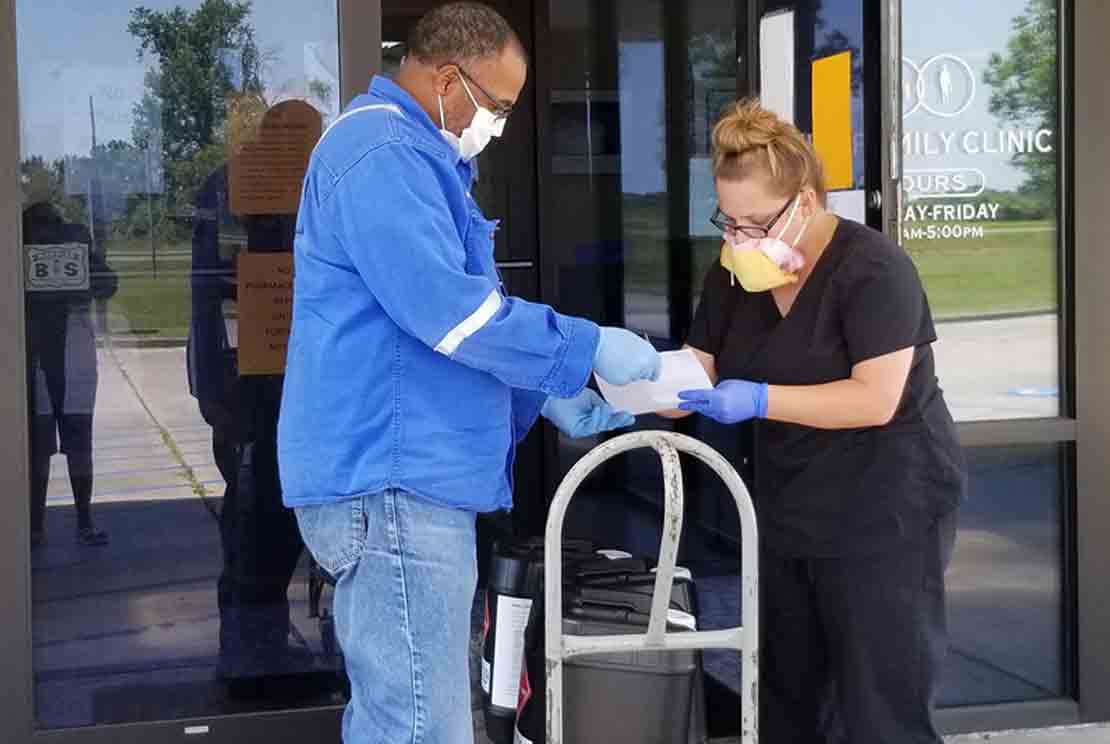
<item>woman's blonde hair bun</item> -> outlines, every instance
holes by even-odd
[[[813,188],[823,203],[826,193],[823,171],[817,155],[803,134],[792,124],[781,119],[777,114],[763,107],[756,98],[741,100],[730,106],[713,130],[713,169],[716,180],[737,181],[757,176],[767,178],[774,189],[784,197],[797,193],[807,186]]]

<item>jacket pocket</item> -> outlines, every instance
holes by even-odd
[[[502,285],[495,261],[494,250],[495,235],[501,223],[497,220],[488,220],[477,210],[473,210],[470,216],[465,243],[466,253],[466,270],[469,274],[489,278],[498,288]]]
[[[351,568],[358,562],[365,548],[367,537],[367,515],[362,497],[334,503],[296,507],[295,513],[304,543],[322,569],[335,578]]]

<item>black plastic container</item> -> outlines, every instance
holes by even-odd
[[[564,670],[564,739],[575,744],[705,744],[706,720],[701,653],[696,651],[637,651],[584,657],[567,661]],[[564,596],[564,633],[579,635],[625,634],[644,633],[649,619],[654,577],[649,571],[608,580],[601,586],[578,583],[569,587]],[[542,744],[546,737],[546,693],[543,598],[533,603],[525,637],[525,661],[514,744]],[[676,577],[672,595],[668,631],[693,630],[697,609],[693,581]]]
[[[517,707],[524,634],[532,603],[543,591],[543,540],[537,538],[532,540],[495,544],[490,561],[486,594],[484,634],[482,647],[481,680],[484,719],[488,738],[496,744],[511,744]],[[645,561],[626,558],[620,552],[609,552],[610,557],[599,554],[590,540],[565,539],[563,545],[564,574],[572,575],[580,568],[594,576],[610,576],[615,572],[644,571],[648,567]]]

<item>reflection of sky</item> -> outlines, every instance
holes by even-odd
[[[664,109],[665,99],[663,80],[664,47],[662,42],[621,42],[620,47],[620,111],[622,163],[622,189],[624,193],[635,194],[659,193],[666,190],[665,131]]]
[[[905,56],[920,65],[932,55],[950,53],[966,61],[976,75],[977,93],[968,110],[956,119],[942,119],[920,109],[904,120],[905,131],[932,132],[982,130],[993,132],[1018,125],[1000,121],[989,112],[990,90],[982,80],[991,53],[1005,53],[1007,42],[1012,32],[1012,20],[1024,12],[1028,0],[993,0],[989,2],[968,2],[964,0],[903,0],[903,44]],[[1013,165],[1010,156],[998,154],[966,155],[959,151],[947,156],[911,156],[906,159],[905,168],[974,167],[985,172],[989,189],[1014,189],[1024,180],[1024,173]],[[930,76],[930,85],[936,81]]]
[[[98,142],[131,138],[131,108],[143,95],[143,75],[153,62],[149,55],[140,63],[135,56],[139,45],[127,30],[131,9],[143,5],[153,10],[164,10],[179,6],[191,11],[200,6],[199,0],[99,0],[95,3],[78,4],[68,0],[18,0],[17,5],[20,94],[23,152],[53,159],[65,154],[87,154],[91,138],[89,96],[94,98]],[[304,95],[307,80],[330,74],[334,92],[330,106],[338,106],[337,16],[335,0],[267,0],[255,3],[251,19],[259,49],[273,57],[264,73],[267,99],[275,102],[283,97]],[[306,53],[307,44],[323,45],[319,51]]]
[[[826,37],[832,33],[838,32],[845,35],[851,44],[858,49],[862,49],[862,6],[858,0],[824,0],[821,5],[821,11],[820,16],[823,22],[823,29],[817,33],[816,43],[820,47],[830,40]]]
[[[863,55],[863,9],[859,0],[823,0],[820,16],[822,28],[816,32],[815,44],[818,49],[832,45],[831,35],[838,34],[844,37],[854,55]],[[853,92],[851,100],[853,139],[853,178],[856,188],[863,188],[865,181],[864,107],[864,87],[861,78],[862,66],[853,58]],[[833,53],[844,50],[837,45],[828,50]],[[795,95],[810,95],[809,91],[798,91]]]

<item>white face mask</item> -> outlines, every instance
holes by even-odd
[[[442,96],[438,96],[438,100],[441,120],[441,134],[456,150],[463,161],[470,161],[484,150],[493,137],[501,137],[507,120],[497,118],[492,112],[480,106],[472,94],[465,80],[460,77],[460,81],[476,110],[471,124],[465,129],[460,137],[449,131],[446,125]]]

